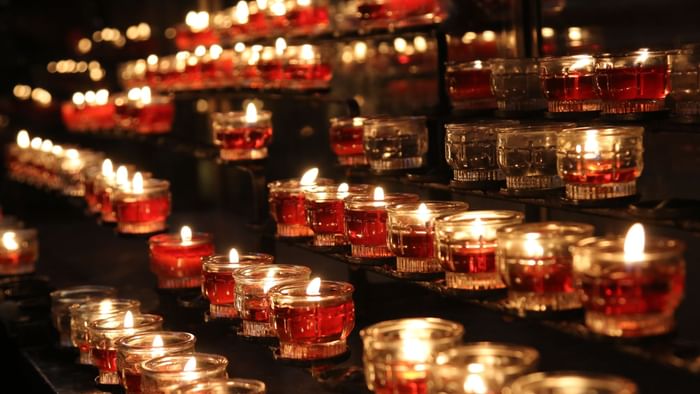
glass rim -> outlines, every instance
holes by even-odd
[[[540,354],[538,350],[533,347],[502,342],[481,341],[467,343],[451,349],[438,353],[435,357],[435,365],[440,366],[456,366],[463,367],[462,363],[456,360],[461,357],[472,355],[478,356],[497,355],[508,355],[518,359],[521,363],[506,365],[498,365],[498,370],[509,375],[521,373],[535,367],[540,358]]]
[[[301,185],[300,183],[301,177],[298,178],[290,178],[272,181],[267,184],[267,188],[271,191],[296,192],[303,192],[306,188],[318,186],[329,185],[333,184],[335,181],[331,179],[327,178],[317,178],[312,185]]]
[[[96,294],[102,292],[107,296],[105,298],[116,295],[117,290],[114,286],[98,285],[79,285],[55,290],[49,293],[49,294],[53,301],[65,303],[74,303],[97,298],[101,298],[98,296],[93,298],[88,296],[78,297],[79,294],[88,293]]]
[[[195,353],[188,355],[167,355],[151,359],[141,362],[140,366],[144,373],[160,376],[178,376],[184,373],[193,372],[201,372],[211,370],[213,369],[226,368],[228,364],[228,360],[225,356],[216,354],[195,352]],[[193,356],[197,361],[195,369],[192,371],[185,371],[181,370],[177,371],[160,370],[155,368],[163,365],[168,362],[181,361],[185,363]],[[202,368],[202,363],[206,361],[209,365],[206,366],[210,368]]]
[[[179,233],[166,233],[153,235],[148,240],[149,245],[162,246],[175,246],[190,247],[199,246],[213,242],[213,236],[211,233],[197,232],[193,232],[191,241],[189,241],[187,245],[183,245],[182,240]]]
[[[133,307],[139,308],[141,304],[139,300],[122,298],[111,298],[109,297],[97,300],[89,300],[82,304],[74,304],[69,307],[70,314],[77,313],[86,313],[99,312],[102,302],[109,300],[111,303],[110,311],[106,312],[106,314],[119,313],[119,310],[113,310],[114,304],[128,308]]]
[[[88,327],[91,331],[102,332],[106,332],[126,330],[132,329],[136,330],[163,324],[163,317],[159,315],[151,314],[133,313],[134,325],[133,327],[123,327],[124,316],[125,316],[127,312],[119,312],[103,319],[95,320],[89,323]],[[113,325],[117,323],[117,327]]]
[[[570,248],[572,253],[589,254],[595,254],[597,260],[601,260],[613,262],[618,262],[632,266],[638,265],[652,261],[680,255],[686,250],[686,244],[681,240],[663,237],[651,237],[645,233],[645,244],[642,261],[626,263],[624,256],[624,248],[625,236],[616,236],[588,237],[580,240]]]
[[[594,56],[596,60],[611,59],[619,59],[637,56],[642,53],[647,53],[651,57],[655,57],[666,56],[670,55],[674,51],[660,50],[645,50],[639,49],[639,50],[621,53],[607,53],[601,54]]]
[[[586,132],[591,131],[595,131],[597,135],[604,136],[617,136],[627,134],[632,134],[636,136],[642,136],[644,132],[644,126],[622,125],[619,126],[615,125],[601,125],[599,126],[585,126],[563,129],[560,133],[560,135],[565,137],[570,136],[582,135]]]
[[[264,264],[274,264],[274,256],[263,253],[247,253],[243,254],[239,254],[239,262],[230,262],[228,255],[217,255],[207,256],[202,258],[202,264],[203,272],[231,272],[248,266]]]
[[[523,124],[501,127],[497,127],[497,131],[499,135],[515,136],[520,135],[531,135],[552,133],[553,132],[558,133],[566,129],[575,128],[578,126],[572,122],[564,122],[562,123],[553,123],[531,124]]]
[[[416,194],[410,193],[386,193],[383,200],[376,200],[373,195],[359,195],[353,196],[346,200],[346,208],[351,209],[376,208],[387,208],[391,205],[406,202],[418,201],[420,197]]]
[[[237,121],[242,120],[246,123],[249,123],[245,121],[246,115],[246,111],[228,111],[224,112],[215,112],[211,113],[210,118],[213,121],[219,122],[220,121]],[[257,121],[263,120],[267,120],[271,119],[272,112],[268,110],[261,109],[257,111]],[[257,122],[250,122],[251,125]]]
[[[196,344],[196,336],[188,332],[180,331],[160,331],[151,331],[139,333],[132,335],[119,338],[115,343],[116,346],[122,350],[131,351],[148,351],[153,350],[152,341],[140,342],[138,341],[143,341],[150,337],[154,337],[158,335],[164,338],[174,338],[179,341],[168,344],[164,339],[162,348],[177,348]]]
[[[391,348],[405,339],[400,337],[400,335],[396,338],[386,338],[386,335],[393,333],[400,333],[413,325],[412,329],[432,329],[435,331],[439,330],[451,334],[437,338],[430,337],[425,339],[431,342],[439,344],[444,342],[448,343],[452,342],[455,338],[462,338],[465,331],[463,324],[444,319],[431,317],[424,318],[409,318],[384,321],[377,323],[360,330],[359,334],[363,341],[363,346],[371,345],[370,349],[382,350]]]
[[[589,59],[594,60],[597,56],[590,54],[578,54],[576,55],[554,56],[550,56],[539,58],[540,63],[546,63],[560,61],[574,61],[582,59]]]
[[[467,202],[459,201],[431,200],[425,200],[427,201],[408,202],[395,204],[387,207],[387,211],[391,214],[411,213],[416,211],[420,206],[421,204],[425,204],[428,209],[440,211],[452,211],[461,209],[465,210],[469,210],[469,205]]]
[[[480,64],[483,69],[489,69],[491,59],[482,60],[478,59],[473,60],[465,60],[467,61],[458,60],[446,61],[445,64],[446,67],[465,67],[474,66]]]
[[[310,295],[306,294],[306,290],[312,279],[310,280],[300,280],[284,283],[273,287],[268,291],[269,296],[273,303],[278,302],[290,302],[299,301],[311,303],[320,303],[336,299],[351,297],[355,289],[350,283],[339,281],[321,280],[320,285],[319,295]],[[300,290],[303,294],[291,294]],[[333,291],[324,295],[324,290]]]
[[[522,124],[517,120],[511,120],[507,119],[499,120],[492,120],[481,120],[472,122],[446,123],[444,126],[447,134],[464,135],[471,132],[494,131],[501,127],[516,126]]]
[[[288,281],[300,279],[302,276],[307,278],[311,275],[311,270],[308,266],[285,264],[262,264],[248,267],[244,267],[234,272],[234,278],[237,284],[252,284],[262,282],[266,280],[283,281]],[[270,269],[275,269],[275,276],[271,277],[267,276]],[[283,276],[277,276],[280,272]]]
[[[514,63],[531,62],[537,64],[538,64],[540,58],[534,57],[523,57],[511,58],[505,57],[501,57],[499,58],[490,58],[487,62],[494,63]]]
[[[472,211],[467,211],[452,215],[445,216],[436,220],[436,224],[470,224],[478,219],[485,224],[496,224],[505,222],[509,222],[513,220],[524,220],[524,213],[512,210],[476,210]]]
[[[178,385],[172,388],[174,393],[187,393],[193,390],[205,390],[209,388],[232,388],[256,390],[252,393],[259,394],[265,393],[266,387],[265,383],[261,381],[252,379],[236,378],[230,379],[207,379],[200,381],[190,382]]]
[[[387,116],[369,117],[365,119],[364,124],[365,127],[377,124],[386,123],[399,123],[418,122],[422,122],[424,127],[427,120],[427,117],[423,115],[408,115],[406,116]]]
[[[143,178],[143,192],[139,193],[136,193],[130,189],[119,188],[115,194],[115,199],[117,195],[126,196],[145,196],[150,193],[154,193],[164,191],[169,191],[170,183],[169,181],[163,179],[149,178]]]
[[[543,387],[557,386],[557,382],[573,382],[578,381],[580,387],[582,383],[595,384],[598,386],[602,386],[607,389],[614,390],[616,394],[637,394],[637,387],[635,383],[629,379],[614,375],[587,372],[567,371],[557,371],[555,372],[537,372],[517,378],[511,385],[511,390],[515,393],[524,393],[527,388],[533,385]]]
[[[527,234],[534,233],[538,234],[537,239],[550,239],[564,237],[564,238],[575,237],[579,239],[591,237],[595,230],[595,226],[585,223],[577,222],[555,221],[547,221],[543,222],[539,222],[515,224],[505,226],[498,229],[497,234],[498,238],[517,239],[524,238]]]

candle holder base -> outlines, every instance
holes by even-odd
[[[507,304],[508,308],[520,311],[522,315],[526,312],[534,312],[539,313],[561,311],[567,311],[579,309],[582,307],[579,294],[575,292],[569,293],[546,293],[542,294],[525,292],[518,292],[510,290],[508,294],[508,299]]]
[[[688,124],[700,123],[700,101],[688,100],[673,100],[671,105],[672,111],[672,120],[677,123]]]
[[[602,104],[600,100],[552,100],[547,102],[547,108],[549,113],[574,113],[597,112],[601,111]]]
[[[626,115],[631,117],[622,120],[634,120],[641,119],[637,116],[647,113],[656,113],[660,112],[664,113],[666,111],[665,100],[661,99],[648,99],[646,100],[614,101],[606,101],[602,103],[601,114],[606,117],[613,115]]]
[[[498,106],[495,98],[491,97],[484,98],[480,98],[457,100],[452,100],[452,108],[457,111],[471,111],[492,110],[497,108]]]
[[[442,271],[441,265],[437,259],[423,259],[404,257],[396,257],[396,271],[400,272],[421,273],[434,273]]]
[[[547,108],[547,101],[543,99],[536,99],[528,99],[515,101],[511,100],[497,100],[497,110],[495,114],[500,117],[509,117],[527,115],[532,116],[536,114],[544,112]]]
[[[536,189],[516,189],[504,188],[499,191],[499,194],[510,197],[521,198],[544,198],[551,197],[562,196],[564,192],[563,186],[558,188]]]
[[[363,265],[386,266],[388,265],[391,266],[394,264],[394,260],[393,256],[389,257],[364,257],[349,255],[344,255],[345,259],[352,264]]]
[[[547,176],[546,174],[541,176],[506,176],[506,189],[519,190],[523,191],[530,190],[554,189],[563,187],[561,179],[555,175]]]
[[[276,336],[276,332],[270,323],[244,320],[243,319],[241,327],[240,335],[245,337],[262,338],[273,338]]]
[[[498,190],[504,186],[505,182],[501,180],[491,181],[465,181],[452,180],[450,183],[450,187],[455,189],[468,190]]]
[[[117,222],[117,232],[124,234],[136,234],[138,235],[151,234],[164,231],[167,227],[166,221],[165,220],[159,221],[143,223],[131,223]]]
[[[423,157],[410,157],[406,158],[390,158],[378,160],[369,160],[370,167],[374,171],[400,170],[407,169],[419,168],[423,166],[424,161]]]
[[[307,360],[307,361],[333,358],[348,352],[348,348],[345,339],[326,343],[303,344],[280,342],[279,347],[279,358],[297,360]]]
[[[566,199],[577,202],[610,200],[623,198],[627,198],[635,196],[637,192],[636,187],[636,181],[629,181],[631,182],[602,184],[575,184],[569,183],[565,185]]]
[[[367,166],[369,163],[366,156],[362,154],[358,155],[338,156],[338,161],[341,166]]]
[[[500,169],[474,170],[467,170],[461,169],[459,170],[453,170],[453,175],[454,181],[466,183],[467,182],[476,182],[499,181],[504,181],[504,175]]]
[[[554,112],[546,111],[543,116],[547,119],[558,121],[572,121],[593,120],[599,117],[600,111],[576,112]]]
[[[452,297],[455,297],[466,300],[485,300],[496,301],[501,300],[507,297],[507,288],[502,288],[481,290],[465,289],[448,287],[445,280],[438,280],[425,285],[427,287],[433,289],[440,294]]]
[[[295,224],[283,224],[277,223],[277,236],[284,238],[293,238],[310,237],[314,235],[313,231],[309,227],[305,225]]]
[[[447,287],[468,290],[487,290],[502,289],[506,287],[501,278],[498,272],[471,273],[453,272],[445,272],[445,283]]]
[[[600,313],[587,311],[585,317],[586,326],[593,332],[604,336],[634,338],[656,336],[660,336],[669,333],[674,328],[674,318],[672,314],[647,314],[625,315],[611,316]]]
[[[183,289],[196,288],[201,286],[201,277],[196,277],[172,278],[164,278],[158,277],[158,289]]]
[[[253,160],[257,160],[264,159],[268,157],[268,150],[265,146],[265,148],[255,149],[228,149],[222,148],[220,151],[220,159],[223,161],[236,161]]]
[[[409,272],[401,271],[390,269],[389,272],[390,276],[396,279],[402,280],[413,281],[433,281],[442,279],[444,276],[444,271],[434,272]]]
[[[120,385],[120,380],[119,376],[117,372],[107,371],[99,371],[99,375],[95,379],[96,384],[101,385]]]
[[[210,318],[215,319],[234,319],[238,318],[238,314],[237,310],[233,304],[228,304],[220,305],[210,304],[209,313]]]
[[[371,259],[379,258],[394,257],[393,253],[390,251],[386,245],[377,246],[355,245],[351,245],[351,254],[353,257],[366,258],[373,258]]]
[[[344,234],[314,234],[313,245],[315,247],[329,247],[342,246],[347,245],[347,240]]]

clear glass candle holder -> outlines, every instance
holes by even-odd
[[[363,258],[380,258],[394,256],[387,245],[387,222],[388,216],[387,207],[394,204],[415,202],[419,200],[419,196],[415,194],[391,193],[381,196],[357,196],[347,199],[345,203],[345,224],[348,240],[351,246],[351,252],[352,256]]]
[[[78,348],[79,352],[79,364],[91,365],[92,361],[90,353],[91,348],[88,327],[92,322],[105,319],[129,311],[133,314],[138,314],[140,309],[140,304],[139,300],[110,298],[98,300],[90,300],[84,303],[78,304],[74,304],[69,307],[70,321],[70,335],[73,346]]]
[[[108,286],[85,285],[65,288],[54,291],[50,293],[51,299],[51,313],[53,326],[59,332],[59,345],[62,347],[74,347],[71,338],[71,325],[69,307],[76,304],[83,304],[89,301],[100,300],[107,298],[112,298],[116,296],[117,292],[116,288]]]
[[[572,256],[568,248],[582,239],[593,235],[594,227],[588,224],[568,222],[539,222],[507,226],[498,230],[498,262],[509,290],[509,306],[517,310],[543,312],[576,309],[581,307],[580,296],[574,285]]]
[[[502,181],[504,177],[497,164],[497,128],[518,125],[517,121],[502,120],[500,121],[487,121],[470,123],[450,124],[445,125],[446,132],[445,151],[446,161],[453,170],[454,181],[460,183]]]
[[[206,379],[228,379],[227,371],[228,361],[226,357],[214,354],[194,353],[190,355],[168,355],[148,360],[141,363],[142,377],[142,394],[172,394],[177,387]]]
[[[266,386],[264,382],[256,380],[246,379],[240,379],[209,379],[199,382],[184,384],[173,389],[173,394],[266,394]]]
[[[426,393],[429,370],[435,356],[439,353],[455,347],[461,343],[464,332],[464,328],[461,324],[437,318],[411,318],[380,322],[359,331],[363,342],[363,360],[366,383],[369,389],[377,393]]]
[[[520,125],[510,126],[498,129],[497,142],[497,164],[505,176],[507,189],[513,191],[531,191],[555,189],[563,187],[563,184],[557,173],[557,141],[558,135],[563,129],[575,127],[573,123],[527,125]]]
[[[678,240],[647,237],[640,255],[632,260],[625,254],[625,237],[601,237],[584,239],[571,248],[576,286],[580,290],[586,315],[585,319],[587,327],[594,332],[603,335],[617,337],[640,337],[666,334],[674,327],[674,313],[683,298],[685,283],[685,262],[684,257],[685,245]]]
[[[274,257],[270,255],[261,253],[248,254],[238,255],[236,261],[231,261],[230,256],[217,255],[206,257],[202,259],[202,269],[203,273],[202,286],[202,294],[209,301],[210,305],[209,313],[211,318],[226,318],[230,319],[239,317],[235,305],[235,286],[234,273],[240,268],[263,264],[272,264],[274,261]]]
[[[329,179],[320,178],[307,185],[302,185],[299,179],[291,179],[274,181],[268,184],[269,197],[268,198],[270,213],[277,225],[276,235],[280,237],[308,237],[313,236],[313,232],[307,223],[304,192],[312,189],[316,186],[332,185],[333,181]]]
[[[268,154],[268,147],[272,141],[273,131],[270,111],[256,111],[255,116],[247,115],[245,111],[218,113],[212,113],[211,118],[214,142],[220,149],[220,159],[227,161],[254,160],[266,158]]]
[[[378,117],[366,119],[364,123],[364,139],[363,143],[365,155],[368,159],[370,167],[376,171],[397,170],[404,169],[419,168],[424,165],[425,156],[428,151],[428,130],[426,124],[426,118],[422,116],[413,116],[409,117]]]
[[[123,337],[116,341],[117,355],[117,369],[121,379],[121,383],[127,393],[141,393],[141,363],[151,359],[168,355],[188,355],[193,353],[196,340],[195,335],[185,332],[161,331],[151,331]]]
[[[271,323],[269,292],[273,287],[290,282],[308,280],[311,272],[310,268],[302,266],[278,264],[276,265],[261,265],[239,269],[234,274],[236,293],[235,303],[238,313],[242,320],[242,335],[250,337],[274,337],[276,333],[274,327]]]
[[[335,117],[330,119],[329,136],[331,148],[337,157],[340,164],[344,166],[361,166],[369,164],[365,155],[363,147],[364,125],[365,118],[361,117]]]
[[[435,358],[435,362],[430,368],[428,388],[427,394],[468,394],[501,393],[517,378],[535,370],[539,359],[539,352],[532,347],[491,342],[477,342],[467,344],[439,353]]]
[[[423,202],[404,203],[391,206],[387,208],[388,216],[387,222],[388,242],[389,249],[396,257],[396,263],[397,271],[404,272],[416,272],[425,273],[438,272],[442,270],[436,256],[434,244],[434,222],[435,218],[468,210],[468,203],[453,201],[427,201]]]
[[[368,195],[370,190],[369,185],[353,185],[345,187],[342,185],[317,186],[305,192],[305,198],[307,221],[314,234],[313,242],[315,246],[342,246],[348,244],[345,227],[345,200],[355,196],[359,196]]]
[[[669,89],[669,73],[668,54],[664,52],[642,50],[623,56],[601,56],[596,59],[595,74],[596,81],[602,100],[602,114],[622,115],[661,111],[665,110],[665,99]]]
[[[631,381],[627,379],[615,376],[580,372],[540,372],[523,376],[519,378],[512,384],[510,389],[512,394],[543,394],[571,392],[576,393],[619,394],[638,394],[636,385]]]
[[[349,283],[329,281],[315,279],[314,281],[299,281],[274,287],[270,293],[271,316],[279,341],[279,355],[283,358],[305,360],[312,360],[332,358],[348,351],[346,341],[355,325],[355,309],[352,297],[354,289]],[[318,289],[311,289],[315,284],[319,284]]]
[[[547,102],[543,95],[539,78],[539,64],[537,59],[531,58],[517,58],[515,59],[493,59],[489,60],[491,67],[491,85],[497,104],[498,109],[505,112],[528,112],[546,110]]]
[[[38,242],[36,229],[20,228],[0,230],[0,275],[15,275],[35,272],[35,265],[38,258]]]
[[[539,65],[542,88],[548,104],[548,111],[554,113],[576,113],[601,111],[601,102],[595,80],[595,58],[589,55],[576,55],[572,56],[541,58]]]
[[[166,230],[171,207],[170,185],[168,181],[150,178],[143,180],[140,190],[133,187],[121,189],[115,193],[113,204],[116,212],[117,226],[117,232],[125,234],[148,234]]]
[[[117,350],[116,341],[121,338],[145,332],[160,330],[162,327],[163,318],[161,316],[148,314],[132,314],[132,312],[121,313],[105,319],[92,322],[88,325],[89,339],[91,350],[91,358],[93,365],[99,369],[98,382],[102,384],[116,385],[121,383],[117,368]]]
[[[505,226],[523,223],[524,217],[523,213],[515,211],[497,210],[486,210],[482,211],[470,211],[442,217],[435,220],[435,233],[437,256],[445,272],[446,285],[451,288],[470,290],[483,290],[500,289],[505,287],[496,259],[497,242],[497,230]]]
[[[205,233],[193,233],[190,241],[183,241],[180,234],[158,234],[149,238],[150,260],[150,269],[158,277],[158,288],[195,288],[201,285],[202,264],[201,259],[214,254],[213,238],[211,234]]]
[[[446,65],[446,72],[445,76],[447,89],[453,108],[457,110],[484,110],[496,108],[496,99],[493,94],[491,86],[492,68],[490,61],[475,60],[467,62],[451,62]]]
[[[643,128],[636,126],[601,126],[599,127],[585,127],[566,129],[559,134],[557,142],[557,169],[559,175],[565,183],[567,199],[576,200],[601,200],[633,196],[637,193],[636,182],[643,169]]]
[[[700,45],[695,44],[693,45],[684,46],[682,50],[670,54],[670,90],[667,100],[675,120],[682,123],[697,123],[700,119]]]

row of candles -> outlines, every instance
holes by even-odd
[[[37,259],[39,246],[37,230],[33,228],[27,228],[22,221],[10,216],[4,216],[0,209],[0,275],[16,275],[29,274],[34,272]]]
[[[107,224],[116,224],[117,231],[124,234],[147,234],[163,231],[166,227],[171,208],[170,186],[168,181],[155,178],[148,172],[138,170],[132,165],[126,164],[116,165],[101,153],[75,147],[67,148],[54,144],[51,140],[38,137],[31,138],[27,131],[23,130],[17,134],[17,143],[9,146],[7,158],[7,166],[10,177],[18,181],[58,191],[71,196],[84,197],[89,212],[99,215],[101,222]]]
[[[127,88],[147,85],[156,90],[189,90],[207,88],[229,87],[259,89],[281,89],[300,90],[328,88],[332,75],[331,66],[323,56],[320,47],[309,44],[288,46],[283,38],[278,38],[273,46],[254,45],[247,47],[242,44],[232,49],[223,49],[218,44],[210,47],[199,46],[193,52],[183,51],[171,56],[159,57],[155,55],[123,64],[119,73],[121,84]]]
[[[92,91],[74,93],[71,100],[61,104],[61,116],[66,129],[73,132],[112,130],[116,128],[141,134],[157,134],[166,133],[171,130],[175,111],[174,103],[171,96],[165,95],[153,95],[149,86],[131,88],[127,93],[110,94],[106,89],[101,89],[96,92]]]
[[[204,11],[188,13],[184,24],[176,28],[175,43],[180,50],[190,50],[200,45],[208,45],[267,37],[274,35],[294,36],[315,34],[329,31],[333,22],[337,23],[337,28],[346,29],[385,27],[392,25],[401,26],[432,23],[440,19],[442,14],[440,2],[435,0],[413,0],[409,1],[391,0],[368,0],[337,2],[332,4],[325,0],[266,0],[248,1],[240,0],[234,6],[215,13],[211,15]],[[329,15],[335,15],[332,20]]]
[[[538,59],[530,58],[477,60],[468,62],[448,63],[446,73],[446,83],[453,107],[459,110],[473,110],[496,109],[513,114],[524,112],[548,110],[550,114],[590,114],[599,113],[625,119],[634,119],[642,116],[665,111],[667,94],[675,117],[684,122],[698,121],[700,113],[698,95],[700,87],[697,80],[699,62],[696,48],[690,47],[676,51],[652,51],[645,49],[622,55],[579,55]]]
[[[456,201],[420,201],[416,194],[386,193],[378,186],[371,195],[368,185],[335,184],[329,180],[316,178],[318,171],[314,168],[300,178],[269,183],[270,212],[276,222],[278,237],[313,237],[314,245],[324,247],[349,245],[352,257],[361,264],[376,264],[378,259],[396,257],[396,271],[403,273],[436,274],[444,272],[445,286],[469,292],[508,289],[508,306],[516,310],[539,312],[585,308],[587,325],[591,331],[604,335],[629,337],[665,334],[673,328],[673,313],[683,297],[685,276],[684,244],[677,240],[645,236],[641,223],[632,226],[626,237],[593,237],[593,227],[585,223],[563,222],[523,223],[524,215],[518,211],[492,210],[469,211],[467,203]]]

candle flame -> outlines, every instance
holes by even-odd
[[[128,175],[128,171],[127,169],[124,165],[120,165],[117,169],[116,174],[116,180],[115,180],[117,185],[122,185],[127,184],[129,179]]]
[[[3,233],[2,240],[2,244],[5,249],[9,251],[14,251],[18,249],[19,249],[19,245],[16,239],[16,233],[11,231],[10,231]]]
[[[307,186],[314,185],[319,174],[319,169],[315,167],[306,171],[301,178],[300,183],[300,185],[305,186]]]
[[[219,59],[222,53],[223,53],[223,49],[220,45],[216,44],[214,44],[209,48],[209,52],[211,59]]]
[[[287,10],[285,4],[283,0],[277,0],[270,4],[270,11],[272,15],[277,16],[283,16],[285,15]]]
[[[577,59],[569,68],[569,70],[574,71],[574,70],[583,69],[591,65],[593,61],[593,58],[589,55],[576,55],[575,58]]]
[[[379,201],[383,201],[385,198],[385,194],[383,188],[378,186],[379,187],[375,187],[373,195],[373,199]]]
[[[63,149],[61,145],[54,145],[54,146],[51,153],[55,155],[56,156],[61,156],[63,153]]]
[[[418,219],[422,222],[428,222],[430,219],[430,214],[431,212],[425,203],[421,203],[418,208],[417,211],[416,215]]]
[[[107,158],[102,163],[101,172],[104,177],[110,177],[114,176],[113,164],[111,160]]]
[[[152,347],[163,347],[164,345],[163,339],[162,339],[161,335],[157,334],[154,338],[152,342]]]
[[[98,105],[106,105],[109,101],[109,91],[105,89],[99,89],[95,94],[95,103]]]
[[[148,65],[157,65],[159,59],[157,55],[153,54],[152,54],[148,56],[146,60]]]
[[[267,9],[267,0],[257,0],[256,3],[259,10],[263,10]]]
[[[638,54],[637,58],[635,59],[635,63],[640,65],[646,62],[649,57],[649,52],[648,48],[645,48],[641,49],[637,52]]]
[[[180,232],[180,236],[182,243],[183,244],[187,244],[191,242],[192,238],[192,231],[190,227],[185,225],[181,228]]]
[[[307,7],[311,5],[311,0],[297,0],[297,5],[303,7]]]
[[[232,263],[237,263],[240,261],[240,257],[238,252],[235,248],[231,248],[229,252],[229,262]]]
[[[282,37],[278,37],[275,41],[275,51],[276,55],[280,56],[283,55],[287,47],[287,45],[286,40]]]
[[[127,311],[125,314],[123,322],[123,328],[133,328],[134,326],[134,317],[132,312],[131,311]]]
[[[141,89],[137,87],[135,87],[128,90],[127,95],[128,100],[133,101],[138,101],[141,97]]]
[[[301,59],[306,61],[310,61],[314,60],[315,56],[315,52],[313,46],[309,44],[305,44],[301,46],[300,57]]]
[[[44,152],[49,153],[53,147],[53,143],[50,139],[46,139],[42,141],[40,148],[41,151]]]
[[[485,394],[488,392],[488,388],[482,376],[481,376],[485,371],[484,365],[480,363],[471,363],[467,365],[467,370],[469,373],[466,378],[463,387],[465,394]]]
[[[481,221],[480,217],[476,217],[476,218],[473,222],[470,229],[471,231],[472,236],[474,239],[478,239],[482,238],[485,234],[485,227],[482,221]]]
[[[161,336],[162,335],[157,334],[154,338],[152,342],[151,349],[151,358],[154,358],[162,356],[166,353],[165,352],[163,348],[164,346],[164,342]]]
[[[108,299],[104,300],[102,300],[99,305],[99,313],[101,314],[105,314],[111,311],[112,309],[112,301]]]
[[[600,148],[597,138],[598,134],[596,130],[586,130],[586,138],[583,149],[584,151],[584,158],[594,158],[598,156]]]
[[[527,257],[534,257],[532,258],[541,257],[544,255],[544,250],[542,246],[538,240],[540,237],[540,233],[526,233],[525,236],[524,248],[527,255]]]
[[[339,193],[345,193],[349,192],[349,184],[347,183],[342,183],[338,186],[337,191]]]
[[[245,114],[245,119],[246,123],[256,123],[258,120],[258,112],[256,107],[254,103],[253,102],[249,102],[246,107]]]
[[[144,184],[143,177],[141,173],[137,171],[134,175],[132,179],[132,192],[136,194],[142,194],[144,191]]]
[[[636,223],[631,226],[626,235],[624,243],[624,262],[629,263],[639,262],[644,259],[645,241],[645,231],[643,225],[640,223]]]
[[[401,360],[416,362],[426,362],[430,356],[430,346],[426,341],[416,336],[411,332],[409,330],[409,335],[403,339],[401,348],[403,356]]]
[[[199,45],[195,47],[194,54],[196,56],[201,57],[205,55],[207,51],[206,47],[203,45]]]
[[[238,24],[244,24],[248,23],[249,19],[249,9],[247,1],[241,0],[236,5],[234,13],[235,19]]]
[[[483,62],[479,60],[475,60],[477,61],[474,61],[474,68],[477,69],[483,69]]]
[[[31,139],[30,146],[31,148],[36,150],[40,149],[42,143],[42,139],[39,137],[35,137]]]
[[[77,106],[81,106],[85,104],[85,95],[81,92],[75,92],[72,96],[72,100],[73,104]]]
[[[317,277],[312,280],[309,283],[306,289],[306,294],[310,296],[320,296],[321,278]]]
[[[274,278],[276,273],[276,269],[269,269],[263,282],[263,292],[266,293],[276,284]]]
[[[66,151],[65,154],[66,157],[71,160],[77,160],[80,158],[80,154],[78,150],[71,148]],[[61,150],[62,152],[62,147]]]
[[[149,86],[145,86],[141,88],[140,93],[140,102],[144,105],[146,105],[151,104],[152,100],[152,94],[151,90]]]
[[[29,148],[31,143],[30,141],[31,141],[29,134],[25,129],[21,130],[17,133],[16,142],[19,147],[23,149]]]

